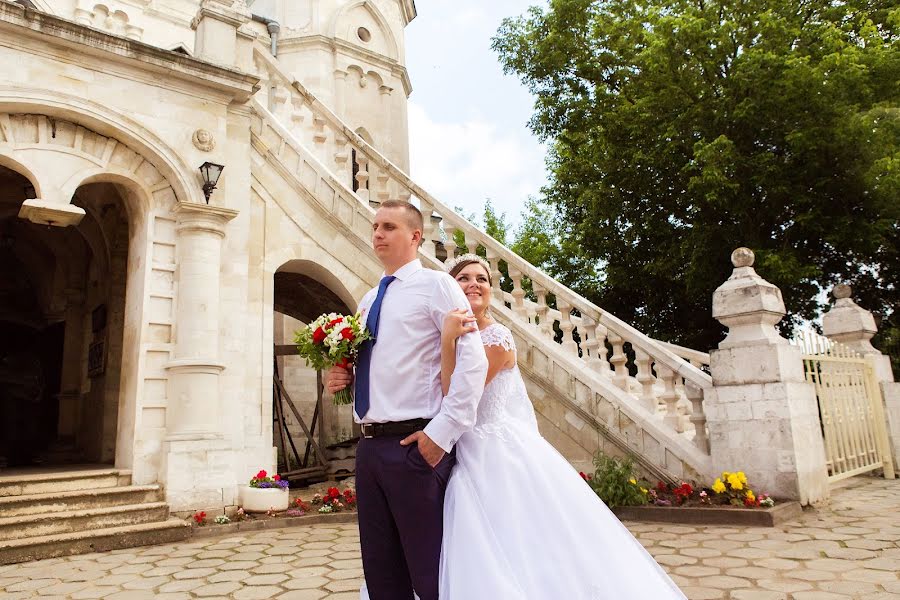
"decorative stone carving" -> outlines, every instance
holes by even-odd
[[[195,131],[192,136],[193,145],[199,150],[206,152],[212,151],[215,147],[215,141],[212,133],[202,128]]]

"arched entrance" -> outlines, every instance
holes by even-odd
[[[274,275],[274,338],[273,430],[274,444],[278,451],[279,472],[293,474],[292,479],[315,479],[319,475],[316,471],[315,446],[321,449],[328,463],[327,470],[331,475],[351,474],[352,447],[348,442],[356,436],[350,407],[335,407],[325,398],[321,374],[306,366],[304,360],[297,355],[293,344],[294,332],[324,313],[351,314],[349,294],[342,284],[327,270],[311,261],[293,260],[282,266]]]
[[[45,346],[40,360],[42,387],[45,376],[52,386],[41,392],[37,448],[14,457],[16,463],[41,458],[45,464],[80,462],[109,463],[131,471],[134,483],[160,482],[161,443],[167,432],[167,366],[172,360],[174,343],[177,236],[177,206],[202,206],[200,187],[187,185],[187,169],[173,151],[146,128],[99,105],[76,98],[43,97],[38,91],[33,98],[19,90],[13,98],[0,86],[0,214],[7,251],[0,279],[14,282],[13,296],[24,290],[36,297],[32,303],[7,303],[5,321],[21,321],[30,328],[25,336]],[[30,409],[15,419],[33,424],[35,412]],[[5,439],[20,435],[17,431],[3,436],[2,446],[11,446]],[[13,334],[21,340],[21,329]]]
[[[84,462],[113,463],[115,452],[129,232],[128,219],[120,193],[114,184],[98,183],[79,186],[71,203],[87,213],[77,226],[63,227],[36,224],[18,217],[22,203],[35,194],[33,182],[14,169],[0,166],[0,399],[4,425],[0,434],[0,451],[7,466]]]

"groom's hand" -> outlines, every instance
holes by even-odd
[[[352,380],[352,376],[350,370],[339,366],[334,366],[329,369],[326,376],[326,387],[329,393],[333,394],[349,386]]]
[[[418,445],[418,450],[426,462],[434,469],[439,464],[445,454],[444,450],[434,442],[423,431],[419,431],[412,434],[401,441],[401,445],[406,446],[414,443]]]

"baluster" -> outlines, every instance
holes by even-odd
[[[343,135],[338,135],[335,140],[336,150],[334,156],[334,160],[336,167],[336,171],[342,181],[346,181],[345,177],[348,175],[348,162],[350,157],[349,148],[349,141],[347,137]]]
[[[574,339],[573,333],[574,327],[571,318],[571,313],[572,307],[570,304],[558,301],[558,307],[561,313],[560,324],[560,328],[562,331],[562,345],[563,349],[576,355],[578,352],[578,346]]]
[[[425,253],[431,256],[436,256],[435,231],[436,223],[434,219],[434,215],[433,206],[422,199],[420,208],[423,218],[424,227],[422,248]]]
[[[317,144],[323,144],[327,141],[326,122],[323,116],[313,113],[313,141]],[[360,155],[361,151],[356,153]]]
[[[445,229],[446,240],[444,240],[444,246],[447,253],[447,260],[452,260],[456,255],[457,243],[456,245],[455,236],[456,228],[448,225]]]
[[[664,386],[664,390],[659,399],[665,403],[666,411],[664,421],[668,426],[680,433],[684,430],[677,411],[678,394],[675,391],[675,374],[673,370],[657,363],[656,368],[658,376],[663,382]]]
[[[627,391],[629,374],[626,366],[627,356],[624,351],[624,340],[618,334],[612,334],[608,338],[613,348],[613,353],[609,362],[613,365],[614,369],[613,384],[620,388]]]
[[[692,406],[690,421],[694,424],[695,431],[694,443],[702,452],[709,453],[709,443],[706,424],[707,421],[703,407],[703,390],[697,386],[690,382],[686,381],[685,386],[687,397]]]
[[[287,102],[290,97],[289,91],[281,85],[275,85],[272,96],[272,112],[281,123],[287,126],[290,126],[290,121],[285,118]]]
[[[652,413],[656,413],[657,407],[657,400],[653,390],[656,379],[653,375],[651,368],[651,357],[645,352],[641,350],[635,349],[635,362],[637,366],[637,380],[642,387],[641,402],[642,406]]]
[[[520,321],[527,322],[527,315],[524,303],[524,297],[525,293],[521,284],[522,272],[509,265],[509,274],[513,284],[513,288],[512,292],[513,300],[512,308],[515,315]]]
[[[357,184],[357,195],[366,202],[370,199],[369,192],[367,185],[369,179],[368,166],[368,157],[360,151],[356,151],[357,172],[355,177]]]
[[[597,362],[593,363],[593,368],[598,371],[605,377],[611,378],[613,374],[607,355],[607,350],[606,343],[608,331],[607,326],[597,323],[594,336],[597,342]]]
[[[401,186],[401,189],[398,195],[400,200],[407,202],[411,201],[412,194],[410,190],[405,187]]]
[[[593,367],[597,360],[598,344],[595,333],[597,324],[589,315],[582,315],[582,325],[578,328],[581,338],[581,345],[584,351],[583,358],[589,366]]]
[[[492,283],[492,289],[494,297],[502,300],[502,290],[500,285],[501,281],[501,272],[499,267],[500,259],[499,255],[489,247],[486,247],[486,256],[491,268],[490,272]]]
[[[431,224],[430,244],[432,248],[434,248],[433,256],[437,257],[437,244],[440,240],[440,232],[442,219],[439,214],[432,209],[430,218]]]
[[[464,242],[466,246],[466,253],[477,254],[478,243],[476,239],[471,232],[464,232]]]
[[[300,96],[295,95],[291,99],[291,103],[292,107],[290,115],[291,130],[298,138],[301,138],[301,133],[305,116],[303,112],[304,104],[304,99]],[[344,142],[346,145],[346,138]]]
[[[538,320],[538,327],[542,334],[548,337],[552,338],[552,326],[548,315],[549,311],[549,307],[547,303],[547,290],[542,287],[533,281],[532,285],[537,298],[536,316]]]
[[[390,192],[389,187],[390,179],[386,169],[380,168],[379,169],[376,176],[377,186],[377,193],[378,203],[380,204],[390,199]]]

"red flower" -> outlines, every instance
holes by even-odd
[[[258,472],[256,476],[257,479],[265,479],[267,476],[267,472],[264,470],[262,470]]]
[[[347,357],[343,357],[335,366],[345,369],[347,369],[352,365],[352,361]]]
[[[339,317],[334,320],[330,321],[327,325],[328,328],[330,328],[337,324],[342,322],[343,321],[343,317]]]
[[[661,493],[664,493],[668,491],[668,487],[667,486],[664,482],[660,481],[659,480],[656,486],[657,491]]]
[[[350,327],[345,327],[341,332],[341,336],[343,339],[352,341],[355,337],[354,333]]]
[[[280,475],[276,474],[273,476],[273,480],[276,481],[280,481]]]
[[[315,330],[313,334],[313,342],[316,344],[320,344],[326,337],[326,332],[320,327]]]

